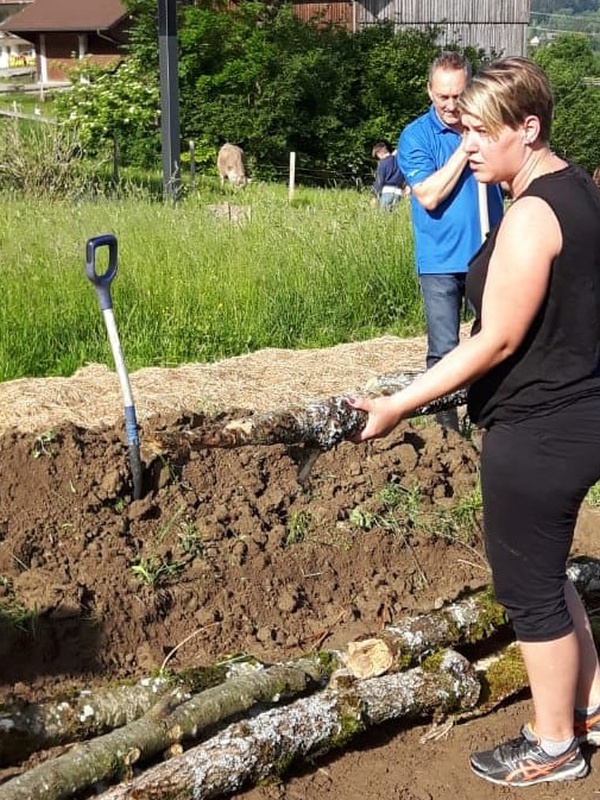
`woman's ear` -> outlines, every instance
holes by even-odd
[[[534,143],[539,136],[540,128],[539,119],[533,115],[526,118],[523,123],[522,132],[522,136],[525,143],[530,144]]]

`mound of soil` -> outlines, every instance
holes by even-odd
[[[388,439],[365,445],[343,444],[318,458],[306,483],[298,482],[301,449],[279,445],[156,456],[143,447],[144,497],[133,502],[123,426],[117,412],[97,425],[63,421],[54,402],[49,416],[21,413],[12,427],[8,413],[0,440],[0,700],[41,700],[80,688],[149,675],[167,662],[172,670],[208,665],[236,653],[249,653],[268,663],[287,660],[318,649],[335,649],[410,612],[427,610],[490,582],[473,495],[477,485],[478,439],[440,430],[432,420],[401,424]],[[439,798],[454,790],[466,799],[491,796],[496,791],[468,774],[467,751],[514,734],[528,712],[515,702],[484,719],[454,727],[445,740],[419,741],[427,726],[386,725],[336,754],[291,772],[284,783],[247,790],[243,798],[363,798],[370,794],[408,800]],[[141,444],[158,429],[174,431],[256,411],[256,389],[276,360],[272,351],[245,362],[236,359],[213,366],[223,374],[229,365],[238,394],[218,382],[208,410],[153,408],[141,420]],[[381,375],[403,360],[397,341],[386,364],[381,363],[381,347],[356,346],[355,374],[344,361],[338,383],[320,391],[324,375],[314,359],[286,355],[287,399],[328,394],[344,386],[363,386],[373,369]],[[583,519],[578,532],[578,551],[594,555],[594,518]],[[176,381],[183,395],[190,368],[181,373],[153,371],[171,398]],[[52,394],[51,382],[19,382],[30,410],[35,392]],[[83,393],[77,415],[93,414],[89,398],[107,394],[105,383]],[[545,787],[529,790],[532,798],[565,798],[564,790]],[[569,787],[569,798],[590,797],[590,780]],[[0,775],[1,780],[29,767],[34,760]],[[349,350],[330,349],[327,364]],[[375,358],[368,370],[363,362]]]

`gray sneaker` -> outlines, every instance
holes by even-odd
[[[506,786],[523,787],[545,782],[573,780],[585,777],[590,769],[582,754],[576,737],[566,752],[558,756],[550,756],[540,747],[538,739],[529,726],[523,726],[519,737],[498,746],[492,750],[483,751],[472,754],[470,760],[472,770],[480,777],[493,783]]]
[[[575,735],[580,743],[588,743],[596,746],[600,746],[600,707],[592,713],[588,715],[575,711],[574,729]]]

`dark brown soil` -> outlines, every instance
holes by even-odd
[[[413,611],[424,611],[489,582],[477,516],[468,514],[477,483],[478,439],[443,432],[431,421],[402,424],[390,438],[368,445],[343,444],[318,459],[306,484],[298,483],[299,450],[280,445],[229,450],[202,450],[182,457],[154,456],[143,448],[145,479],[143,499],[132,501],[126,444],[121,422],[88,428],[68,422],[45,429],[6,428],[0,439],[0,625],[0,699],[41,700],[71,689],[149,675],[167,660],[172,670],[209,664],[234,653],[245,652],[267,662],[288,660],[307,652],[341,646]],[[349,749],[291,771],[284,782],[247,790],[243,799],[359,800],[369,796],[413,800],[437,800],[451,794],[470,800],[486,797],[517,798],[517,792],[484,785],[468,771],[468,751],[514,734],[529,715],[526,697],[481,719],[455,726],[443,740],[420,741],[430,721],[406,729],[399,723],[387,725],[352,743]],[[567,786],[544,786],[527,790],[531,798],[590,798],[597,784],[598,756],[592,755],[592,777]],[[191,414],[163,412],[142,420],[141,442],[159,428],[176,430],[193,419]],[[577,551],[597,556],[594,512],[586,512],[578,528]],[[0,775],[5,778],[30,767],[34,759]],[[233,408],[213,412],[229,419]],[[205,422],[203,415],[193,415],[194,426]]]

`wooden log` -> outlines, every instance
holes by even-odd
[[[256,702],[276,702],[282,694],[288,697],[323,684],[337,659],[351,668],[365,683],[364,676],[377,676],[387,669],[405,670],[408,663],[444,646],[489,639],[505,625],[504,610],[494,601],[489,588],[437,611],[408,618],[386,628],[379,637],[363,642],[349,643],[346,653],[323,653],[285,665],[277,665],[228,680],[230,685],[215,686],[185,701],[173,693],[167,695],[140,720],[112,733],[97,738],[4,784],[0,793],[2,800],[61,800],[99,782],[113,779],[136,764],[140,764],[182,742],[196,741],[202,731],[215,724],[251,708]],[[510,645],[491,660],[473,665],[483,691],[479,703],[459,712],[457,719],[486,713],[527,686],[527,677],[517,648]],[[585,601],[588,594],[594,597],[600,589],[600,559],[578,558],[569,562],[567,572]],[[381,650],[383,646],[385,665],[374,665],[365,654],[369,649]]]
[[[573,583],[585,602],[587,597],[591,598],[600,594],[600,559],[583,556],[579,556],[568,561],[567,566],[567,576]]]
[[[484,640],[507,626],[507,620],[505,609],[497,603],[489,587],[468,597],[428,613],[411,616],[384,628],[376,637],[351,643],[340,656],[348,669],[358,678],[365,679],[391,670],[398,671],[408,666],[423,655],[444,648]]]
[[[157,431],[145,438],[145,443],[156,453],[181,450],[182,446],[194,450],[213,447],[230,448],[252,445],[272,445],[276,444],[302,445],[321,451],[330,450],[344,440],[353,438],[366,425],[367,415],[364,411],[351,407],[346,396],[335,396],[327,399],[317,400],[302,407],[276,410],[272,412],[255,414],[229,422],[223,426],[187,429],[175,434],[164,431]],[[420,373],[404,373],[396,376],[384,376],[364,391],[370,394],[391,393],[407,386]],[[466,394],[464,390],[459,390],[418,408],[413,412],[412,417],[430,414],[456,407],[465,402]]]
[[[95,737],[127,724],[140,717],[152,707],[162,695],[174,690],[180,691],[182,701],[187,694],[180,681],[157,677],[144,679],[132,686],[118,686],[110,689],[84,690],[71,698],[63,698],[43,703],[5,705],[0,712],[0,766],[7,766],[24,760],[31,754],[54,746]]]
[[[359,681],[349,679],[309,697],[298,700],[283,709],[272,709],[253,719],[234,724],[204,743],[100,795],[100,800],[163,800],[167,798],[202,800],[217,797],[238,790],[247,783],[255,783],[275,774],[282,774],[292,762],[310,754],[323,753],[343,746],[360,732],[391,719],[416,720],[441,710],[445,712],[472,707],[478,700],[480,685],[468,661],[455,652],[447,651],[429,664],[405,672]]]
[[[74,747],[59,757],[45,762],[2,785],[0,789],[1,800],[62,800],[100,782],[117,779],[128,772],[134,763],[142,763],[166,751],[183,741],[196,738],[208,727],[245,711],[260,702],[273,703],[292,697],[321,685],[335,665],[334,658],[316,655],[287,665],[275,665],[266,669],[259,668],[228,680],[219,686],[210,688],[182,703],[180,696],[173,691],[166,695],[141,718],[121,728]]]
[[[446,647],[453,647],[483,641],[506,629],[508,621],[504,607],[496,602],[491,587],[487,587],[469,596],[427,613],[411,616],[387,626],[375,637],[349,643],[345,651],[340,652],[340,657],[349,670],[358,678],[363,679],[375,676],[391,670],[397,671],[405,668],[425,654]],[[580,557],[567,562],[567,575],[574,584],[585,605],[596,598],[600,592],[600,559]]]

